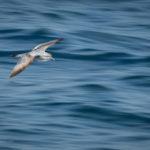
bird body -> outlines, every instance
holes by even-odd
[[[41,55],[35,57],[35,60],[42,62],[45,62],[51,60],[55,60],[50,53],[44,52],[46,53],[44,53]]]
[[[50,53],[45,52],[47,48],[63,40],[61,37],[60,39],[59,39],[45,43],[38,45],[31,51],[27,53],[19,54],[13,54],[12,57],[18,57],[20,58],[16,65],[13,69],[9,77],[11,78],[12,77],[18,74],[24,70],[24,69],[28,67],[31,62],[32,62],[36,59],[42,61],[54,60],[54,59]]]

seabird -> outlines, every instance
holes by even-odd
[[[54,60],[54,59],[50,53],[44,52],[48,49],[47,48],[63,40],[63,38],[62,38],[52,41],[44,43],[38,45],[34,48],[30,52],[21,54],[13,54],[12,57],[17,57],[21,58],[19,60],[13,69],[10,75],[9,76],[10,78],[17,75],[18,74],[28,67],[30,63],[34,61],[35,59],[42,60]]]

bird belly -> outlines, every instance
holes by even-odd
[[[40,56],[36,57],[36,60],[41,62],[45,62],[50,60],[50,57],[46,56]]]

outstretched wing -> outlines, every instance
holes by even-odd
[[[18,74],[24,70],[24,69],[28,67],[30,63],[34,60],[34,57],[28,54],[27,54],[23,56],[19,59],[19,60],[16,65],[13,69],[9,77],[11,78],[12,77]]]
[[[52,41],[41,44],[37,45],[32,51],[41,50],[45,51],[47,48],[57,43],[58,42],[62,41],[64,39],[62,38]]]

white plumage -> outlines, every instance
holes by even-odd
[[[54,60],[54,59],[50,53],[45,52],[47,48],[63,40],[63,38],[61,38],[59,39],[45,43],[37,45],[33,50],[27,53],[19,54],[13,54],[12,57],[20,57],[19,61],[17,63],[13,69],[10,75],[9,76],[10,78],[18,74],[24,70],[24,69],[28,67],[30,63],[36,59],[44,61],[50,60]]]

